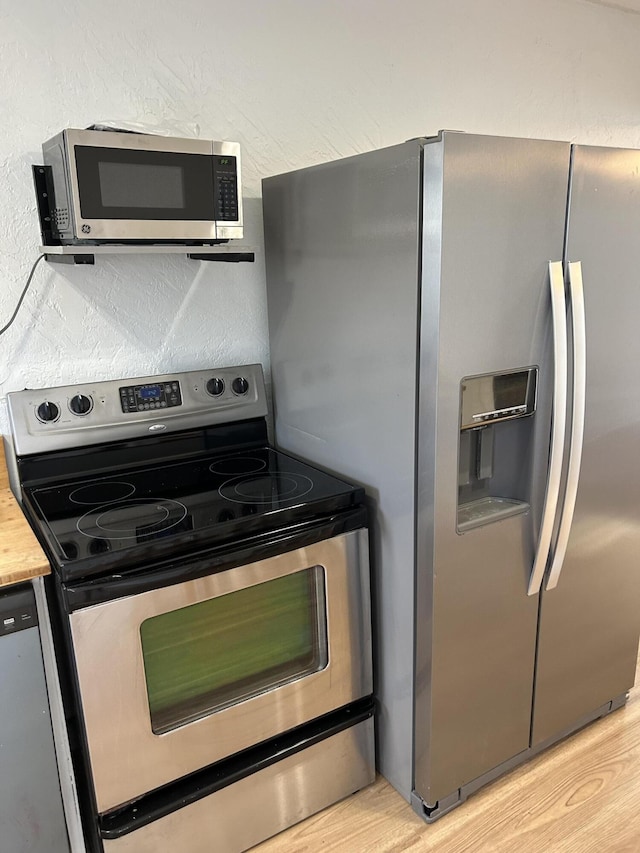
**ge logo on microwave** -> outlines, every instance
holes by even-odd
[[[92,227],[86,224],[83,224],[81,229],[83,233],[90,233]]]

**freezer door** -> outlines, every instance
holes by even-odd
[[[529,747],[539,597],[526,595],[536,550],[548,468],[553,370],[549,260],[561,260],[569,169],[570,145],[554,142],[444,134],[444,142],[424,146],[424,220],[418,469],[417,590],[416,604],[415,789],[421,800],[431,806]],[[476,377],[492,374],[491,388],[510,390],[515,380],[538,368],[536,411],[526,417],[516,417],[520,400],[511,394],[478,407],[479,412],[499,410],[498,423],[467,432],[460,405]],[[517,513],[505,516],[501,510],[515,501]]]
[[[567,262],[582,262],[586,349],[586,404],[582,459],[574,516],[564,561],[556,588],[543,590],[532,739],[534,746],[576,726],[580,721],[633,686],[640,626],[640,487],[640,395],[638,387],[640,292],[640,151],[575,146],[574,150],[568,224]]]

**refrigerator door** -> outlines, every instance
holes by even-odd
[[[440,806],[461,788],[529,747],[539,597],[526,595],[536,551],[547,477],[553,376],[552,329],[548,262],[562,257],[570,146],[564,143],[445,134],[443,143],[428,143],[424,150],[424,209],[418,477],[415,736],[415,792],[427,806]],[[495,373],[494,388],[512,371],[538,368],[537,406],[533,415],[487,426],[488,431],[461,430],[460,410],[465,378]],[[465,503],[461,526],[460,496],[474,504],[473,486],[478,491],[478,511],[514,499],[524,505],[520,513],[505,517],[498,512],[481,526],[469,527],[474,508]],[[479,463],[464,461],[475,452]]]
[[[638,389],[640,290],[636,274],[640,266],[640,151],[576,146],[573,152],[566,261],[582,263],[586,352],[586,402],[581,465],[572,526],[562,567],[554,589],[543,589],[532,735],[532,745],[538,745],[574,727],[633,686],[638,644],[640,601],[640,467],[637,460],[640,443],[640,396]]]

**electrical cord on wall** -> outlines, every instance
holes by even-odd
[[[5,326],[0,329],[0,335],[7,331],[14,321],[29,287],[31,283],[36,267],[45,256],[44,254],[40,254],[34,263],[28,276],[27,281],[21,294],[15,309],[10,319]]]

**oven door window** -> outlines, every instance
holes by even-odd
[[[160,734],[325,668],[328,661],[324,570],[319,565],[147,619],[140,626],[142,649],[152,729],[155,734]]]
[[[87,146],[74,146],[81,214],[84,219],[163,220],[215,221],[213,157],[208,155],[155,151],[139,151]]]

